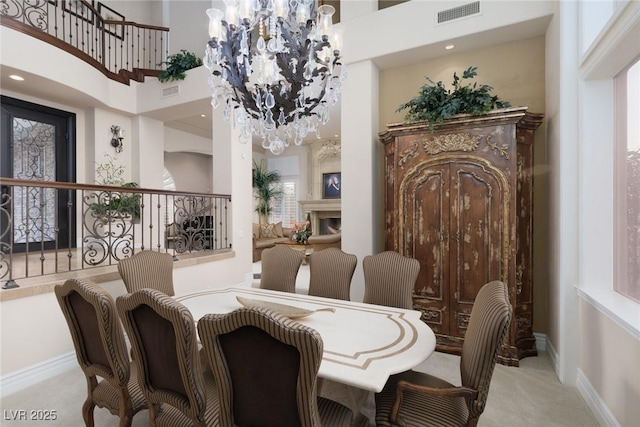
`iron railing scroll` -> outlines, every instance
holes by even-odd
[[[178,255],[209,251],[223,251],[231,249],[230,229],[231,199],[228,195],[164,191],[160,190],[1,178],[0,186],[0,281],[4,282],[3,289],[18,287],[17,279],[114,265],[144,249],[172,253],[176,259]],[[43,227],[43,218],[38,212],[55,212],[55,217],[48,220],[51,233],[31,232]],[[41,197],[46,193],[53,193],[55,197]],[[59,238],[61,232],[66,233],[64,239]],[[61,246],[58,242],[70,242]]]

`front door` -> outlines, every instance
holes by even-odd
[[[0,176],[24,180],[43,181],[75,182],[75,114],[8,97],[1,96],[1,115]],[[34,250],[75,247],[75,192],[70,190],[58,190],[51,188],[20,186],[13,188],[13,195],[8,186],[2,186],[3,200],[1,242],[6,245],[13,244],[13,253]],[[11,220],[13,228],[8,227]],[[6,232],[12,229],[12,233]]]

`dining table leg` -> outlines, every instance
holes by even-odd
[[[372,394],[370,391],[351,386],[346,386],[349,401],[349,405],[354,414],[353,421],[353,426],[355,427],[368,426],[370,423],[368,417],[363,412],[363,408]]]

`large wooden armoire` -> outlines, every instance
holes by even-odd
[[[423,320],[437,333],[437,350],[456,353],[460,351],[476,294],[481,286],[493,280],[501,280],[507,284],[514,313],[507,336],[499,352],[498,361],[503,364],[518,366],[521,358],[537,354],[532,328],[533,313],[532,264],[532,178],[534,132],[542,122],[543,115],[528,113],[526,107],[495,110],[483,116],[462,115],[449,119],[431,129],[427,123],[392,124],[378,136],[385,147],[385,217],[386,233],[385,248],[419,260],[422,268],[414,290],[414,308],[423,312]]]

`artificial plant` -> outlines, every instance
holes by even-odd
[[[96,196],[98,201],[90,204],[90,208],[96,216],[100,218],[117,217],[131,217],[136,220],[140,218],[141,208],[141,194],[137,193],[124,193],[115,191],[113,192],[102,192]],[[104,163],[97,164],[96,171],[96,183],[105,186],[111,186],[129,188],[137,188],[140,186],[135,182],[125,182],[124,177],[124,167],[115,163],[115,157],[106,154]]]
[[[480,85],[476,83],[463,85],[463,81],[473,79],[477,76],[477,67],[472,66],[464,70],[461,78],[454,72],[452,85],[454,90],[446,89],[442,81],[434,82],[430,78],[426,77],[428,83],[422,86],[417,97],[412,99],[408,102],[399,106],[396,112],[408,109],[404,122],[428,121],[432,131],[435,124],[441,124],[446,119],[457,114],[465,114],[482,115],[493,109],[510,107],[510,103],[500,100],[498,96],[491,94],[492,87],[485,84]]]
[[[159,82],[164,82],[178,80],[184,80],[186,77],[185,71],[195,68],[202,65],[202,60],[193,53],[189,52],[182,48],[179,53],[173,54],[168,56],[166,61],[161,62],[157,65],[166,65],[166,67],[158,76]]]

